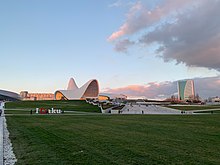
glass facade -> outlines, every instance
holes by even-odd
[[[98,93],[99,89],[98,88],[98,84],[96,80],[92,81],[91,83],[86,90],[83,96],[81,97],[86,98],[91,98],[98,97]]]
[[[178,84],[179,98],[179,100],[184,100],[184,92],[186,84],[186,81],[179,81]]]
[[[192,80],[184,80],[182,81],[178,81],[178,96],[179,100],[184,100],[193,99],[195,95],[194,86],[194,81]]]
[[[69,100],[60,92],[58,90],[55,94],[55,100]]]

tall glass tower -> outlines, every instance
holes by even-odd
[[[181,80],[183,81],[178,81],[178,99],[181,100],[193,99],[195,97],[194,82],[193,80]]]

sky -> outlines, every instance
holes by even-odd
[[[54,92],[58,89],[65,89],[71,76],[75,79],[78,86],[83,86],[89,79],[98,79],[101,92],[105,92],[126,94],[130,97],[140,97],[156,99],[163,99],[177,93],[177,80],[190,79],[195,80],[196,93],[205,98],[211,96],[220,96],[220,9],[220,0],[105,0],[82,0],[78,1],[68,0],[0,0],[0,58],[1,66],[0,89],[13,91],[18,93],[23,90],[31,92]]]

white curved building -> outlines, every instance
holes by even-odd
[[[7,101],[14,101],[21,100],[21,98],[19,94],[9,91],[4,90],[0,90],[0,100]]]
[[[85,84],[82,87],[78,88],[73,78],[71,78],[68,85],[67,90],[57,90],[54,95],[56,101],[57,100],[83,100],[87,98],[98,98],[99,91],[99,87],[98,82],[97,80],[93,79],[89,81]]]

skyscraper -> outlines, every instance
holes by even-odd
[[[178,81],[178,99],[181,100],[193,99],[195,97],[194,82],[193,80],[181,80],[183,81]]]

